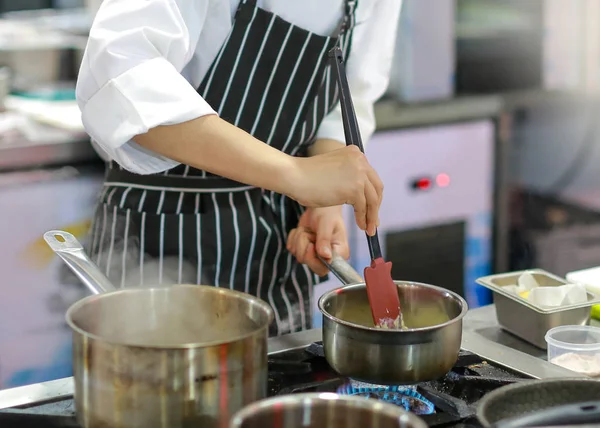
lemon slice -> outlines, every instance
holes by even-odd
[[[524,291],[519,293],[519,296],[525,299],[527,299],[530,293],[529,289],[528,291]]]

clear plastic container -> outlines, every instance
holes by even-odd
[[[548,331],[545,337],[547,344],[547,353],[548,361],[552,363],[582,374],[592,377],[600,377],[600,328],[589,326],[570,325],[556,327]]]

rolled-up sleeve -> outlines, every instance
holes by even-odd
[[[98,147],[109,157],[128,170],[141,174],[161,172],[177,165],[179,163],[147,150],[136,144],[130,139],[157,126],[181,123],[209,114],[215,114],[213,109],[180,73],[192,57],[207,13],[208,0],[104,0],[92,26],[79,74],[76,92],[84,126]]]
[[[353,32],[351,50],[346,66],[346,70],[354,106],[363,141],[365,145],[371,137],[375,130],[374,104],[384,93],[388,86],[393,57],[402,0],[374,0],[368,4],[369,9],[367,16],[357,16],[357,23]],[[341,109],[339,104],[323,119],[315,138],[330,139],[345,142],[342,120]]]

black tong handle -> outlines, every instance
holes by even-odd
[[[337,46],[329,50],[329,58],[332,70],[334,74],[338,84],[340,104],[342,113],[343,125],[346,141],[346,145],[356,145],[364,154],[364,148],[359,130],[359,126],[354,109],[347,78],[342,50]],[[366,234],[371,259],[375,260],[382,257],[382,253],[378,237],[377,229],[373,237]]]

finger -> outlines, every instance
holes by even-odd
[[[364,184],[358,191],[354,201],[351,202],[354,208],[354,213],[357,226],[362,230],[366,230],[367,226],[367,221],[366,223],[367,215],[367,206],[365,197]]]
[[[375,170],[371,169],[368,174],[369,180],[373,186],[377,194],[378,198],[377,207],[379,211],[383,198],[383,192],[384,186],[379,176]],[[379,226],[379,216],[377,219],[377,226]]]
[[[379,207],[379,198],[375,189],[373,185],[369,181],[365,185],[365,198],[367,202],[367,216],[366,220],[367,226],[366,230],[369,235],[373,236],[377,227]]]
[[[332,240],[335,227],[338,219],[334,217],[328,216],[322,216],[319,220],[317,225],[316,232],[316,248],[317,254],[326,259],[331,259],[332,255]]]
[[[289,251],[293,253],[293,251],[292,251],[294,247],[295,239],[297,232],[297,228],[293,229],[288,233],[287,243],[286,241],[286,249]]]
[[[350,255],[350,251],[348,243],[348,240],[344,237],[343,241],[341,238],[338,242],[337,242],[333,244],[333,251],[335,254],[340,256],[347,260],[349,259]]]
[[[303,231],[299,231],[296,236],[294,247],[292,252],[295,256],[299,263],[305,263],[306,252],[309,244],[312,244],[312,242],[309,235]]]
[[[317,258],[315,246],[313,243],[309,243],[306,249],[306,252],[304,256],[305,263],[313,272],[321,277],[327,275],[328,271],[327,267]]]

